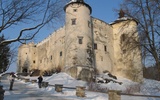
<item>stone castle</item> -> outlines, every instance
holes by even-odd
[[[141,50],[137,44],[139,40],[137,29],[137,22],[133,18],[125,17],[122,9],[119,14],[119,18],[111,23],[107,23],[99,19],[95,18],[91,16],[92,8],[82,0],[71,0],[64,8],[65,14],[66,12],[65,24],[63,27],[54,32],[45,39],[38,44],[30,43],[21,45],[18,50],[18,72],[27,72],[38,69],[42,72],[49,72],[55,69],[60,69],[60,70],[69,74],[73,77],[77,79],[87,80],[87,81],[91,79],[94,75],[102,73],[105,71],[108,71],[114,75],[123,77],[137,82],[141,82],[143,78],[142,69],[141,54]]]

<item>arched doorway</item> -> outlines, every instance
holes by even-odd
[[[27,73],[28,71],[28,69],[27,68],[23,68],[22,73]]]

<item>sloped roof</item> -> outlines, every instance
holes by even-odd
[[[138,21],[137,20],[130,17],[122,17],[120,18],[119,18],[113,22],[109,23],[111,25],[124,21],[131,20],[135,21],[138,25]]]

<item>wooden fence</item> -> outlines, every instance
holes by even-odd
[[[160,98],[160,96],[147,95],[133,94],[122,93],[121,91],[111,90],[108,91],[109,100],[121,100],[121,96],[123,95],[130,96],[139,97],[143,97],[156,98]]]
[[[51,86],[55,87],[55,91],[58,92],[62,92],[63,90],[63,88],[72,89],[76,89],[76,96],[79,97],[85,97],[85,94],[86,88],[81,86],[71,87],[66,87],[62,85],[64,84],[58,84],[52,85],[47,82],[42,82],[42,87],[47,88],[45,87]],[[121,100],[121,96],[124,95],[128,96],[141,97],[160,98],[160,96],[146,95],[132,94],[122,93],[121,91],[113,90],[109,90],[108,93],[108,100]],[[26,82],[38,83],[37,82],[37,80],[31,80],[31,81],[28,79],[22,78],[18,78],[25,81]]]
[[[61,84],[58,84],[52,85],[47,82],[43,81],[42,83],[42,87],[47,88],[45,87],[51,86],[55,87],[55,91],[58,92],[62,92],[63,88],[72,89],[76,89],[76,96],[79,97],[85,97],[85,92],[86,88],[82,86],[70,87],[65,87]],[[16,78],[22,80],[25,82],[37,83],[37,80],[32,80],[25,78]]]

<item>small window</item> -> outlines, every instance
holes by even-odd
[[[83,43],[83,37],[82,36],[78,36],[78,43],[81,44]]]
[[[52,54],[50,58],[52,61]]]
[[[35,63],[35,60],[33,60],[33,63]]]
[[[88,21],[88,27],[91,28],[91,23],[92,22]]]
[[[73,9],[73,12],[77,12],[77,9]]]
[[[107,46],[104,46],[104,50],[106,53],[107,49]]]
[[[60,56],[62,56],[62,50],[60,53]]]
[[[121,42],[124,42],[126,38],[126,34],[122,34],[121,37]]]
[[[76,18],[72,19],[71,18],[72,24],[72,25],[76,25]]]
[[[79,44],[82,44],[82,38],[79,38]]]
[[[98,44],[94,43],[94,49],[97,49],[97,45]]]

